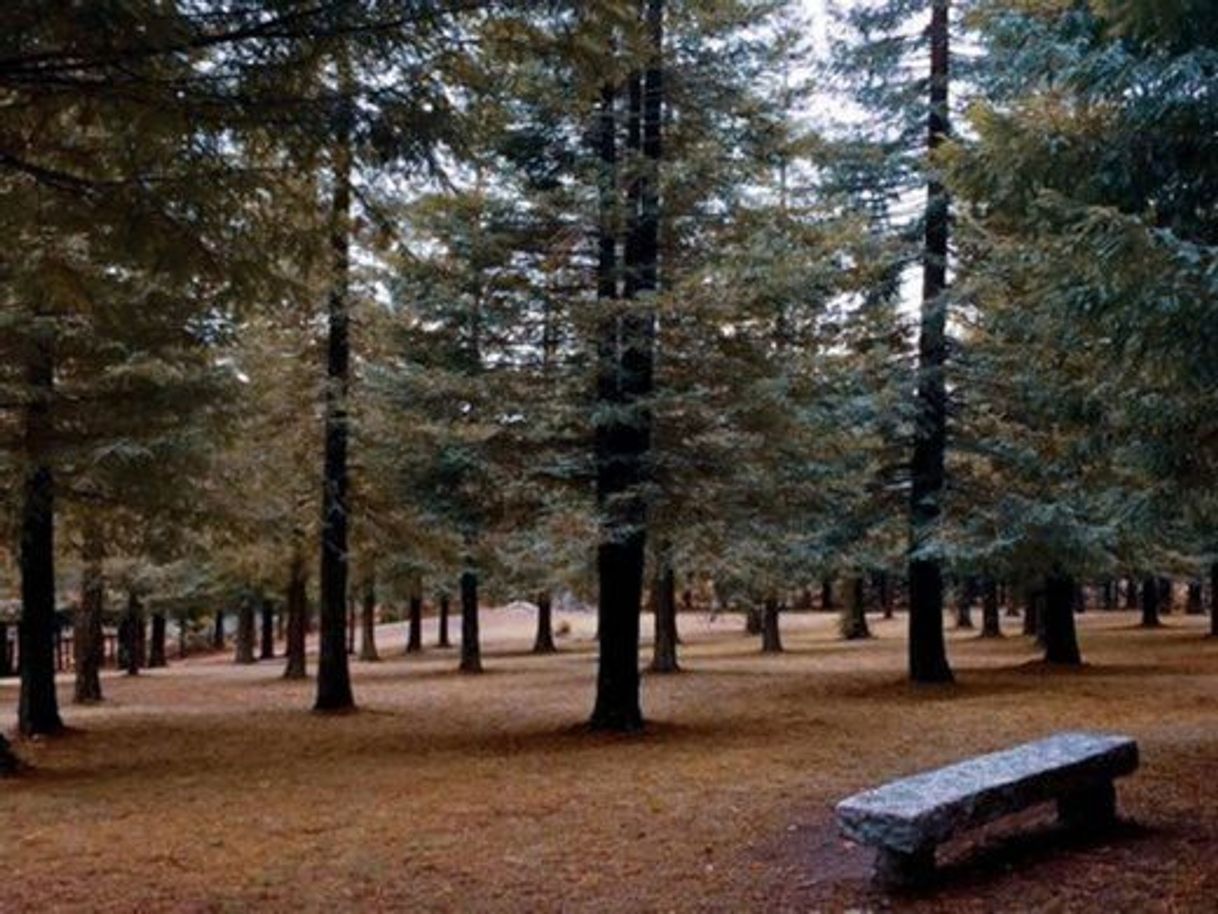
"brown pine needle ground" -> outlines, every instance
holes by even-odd
[[[110,674],[102,707],[63,709],[74,734],[58,740],[16,744],[34,773],[0,784],[0,911],[412,911],[977,911],[1213,912],[1218,909],[1218,641],[1203,638],[1207,619],[1174,615],[1160,631],[1138,631],[1133,614],[1092,612],[1081,618],[1086,670],[1045,670],[1028,640],[1014,634],[998,642],[952,634],[951,655],[961,680],[955,687],[915,689],[903,683],[903,620],[874,622],[875,641],[843,643],[833,615],[785,615],[786,655],[763,657],[737,617],[682,616],[684,674],[645,679],[645,710],[653,726],[641,739],[593,738],[578,729],[591,707],[595,657],[588,616],[559,616],[574,626],[557,656],[531,657],[532,616],[494,610],[484,615],[486,675],[460,676],[455,650],[403,657],[403,625],[380,628],[381,664],[353,664],[359,714],[329,719],[310,714],[313,685],[282,682],[280,661],[239,668],[217,655],[131,678]],[[945,847],[942,885],[921,895],[884,897],[867,883],[868,853],[837,840],[830,821],[833,802],[860,787],[1069,727],[1132,733],[1142,743],[1143,768],[1119,786],[1122,813],[1134,821],[1103,839],[1081,842],[1053,830],[1051,809],[1031,813]],[[16,683],[0,684],[0,728],[12,729]]]

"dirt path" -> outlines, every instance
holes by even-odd
[[[279,662],[237,668],[221,657],[189,661],[133,679],[110,675],[104,706],[64,711],[76,733],[61,740],[18,745],[37,771],[25,780],[0,784],[0,912],[51,911],[677,911],[977,911],[1214,912],[1218,892],[1218,715],[1218,642],[1202,638],[1206,620],[1173,616],[1162,631],[1137,631],[1132,614],[1084,615],[1083,647],[1091,666],[1079,672],[1047,672],[1023,637],[987,642],[952,635],[958,686],[917,690],[903,683],[901,621],[875,623],[876,641],[840,643],[832,616],[785,617],[786,655],[762,658],[735,618],[682,617],[684,673],[645,682],[645,710],[654,725],[642,739],[591,738],[577,728],[591,707],[595,657],[589,616],[559,616],[573,627],[557,657],[530,656],[532,618],[525,612],[485,613],[485,676],[461,677],[453,650],[404,658],[402,625],[380,629],[381,664],[353,664],[360,714],[325,719],[308,713],[312,685],[281,682]],[[944,884],[925,896],[883,897],[867,883],[868,854],[837,839],[829,819],[832,802],[857,788],[965,755],[1075,727],[1118,730],[1141,739],[1145,767],[1121,788],[1122,809],[1134,822],[1099,842],[1079,844],[1038,811],[946,848]],[[0,684],[0,728],[11,728],[15,683]]]

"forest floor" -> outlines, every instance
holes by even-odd
[[[873,621],[874,641],[842,643],[833,615],[785,615],[785,655],[762,656],[736,616],[682,616],[684,673],[644,679],[644,709],[652,724],[641,738],[592,737],[580,727],[591,707],[596,657],[589,616],[557,614],[572,627],[557,656],[531,656],[532,615],[515,609],[484,612],[484,675],[460,676],[452,650],[404,657],[402,625],[379,628],[382,663],[353,663],[358,713],[337,717],[311,715],[312,684],[279,680],[280,661],[239,668],[221,656],[201,657],[133,678],[108,674],[105,704],[91,708],[63,706],[70,736],[16,744],[33,771],[0,785],[0,911],[285,911],[605,911],[1214,912],[1218,901],[1218,640],[1203,638],[1207,619],[1172,615],[1161,630],[1138,630],[1134,614],[1090,612],[1079,620],[1087,667],[1077,671],[1046,670],[1027,638],[982,641],[973,633],[950,633],[957,685],[915,689],[904,682],[903,620]],[[1073,727],[1129,733],[1140,740],[1144,767],[1118,787],[1125,824],[1099,840],[1081,841],[1055,830],[1051,809],[1035,811],[944,847],[939,885],[918,894],[884,895],[868,883],[869,852],[840,841],[832,828],[832,804],[858,789],[928,767]],[[16,683],[0,683],[0,730],[12,730]]]

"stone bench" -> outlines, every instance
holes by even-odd
[[[1069,826],[1095,828],[1113,822],[1117,810],[1113,779],[1132,773],[1139,765],[1137,742],[1127,737],[1079,732],[1067,732],[892,782],[839,802],[836,811],[840,830],[847,839],[877,847],[876,878],[886,885],[909,885],[925,882],[933,872],[936,846],[961,831],[1044,802],[1056,801],[1060,819]]]

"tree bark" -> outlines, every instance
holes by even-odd
[[[1139,598],[1137,582],[1133,575],[1126,578],[1126,610],[1136,610],[1139,605]]]
[[[881,571],[877,573],[876,580],[880,604],[883,611],[883,619],[890,620],[894,618],[894,610],[890,580],[889,575],[886,571]]]
[[[846,591],[847,604],[843,612],[841,623],[841,633],[843,638],[847,640],[869,639],[871,635],[866,618],[866,611],[865,590],[862,577],[856,575],[848,579]]]
[[[827,611],[834,609],[833,590],[833,581],[831,576],[823,576],[821,583],[821,609]]]
[[[147,661],[148,668],[163,668],[167,666],[166,640],[167,628],[167,621],[163,612],[158,611],[151,614],[151,633]]]
[[[270,597],[263,597],[260,609],[260,637],[259,660],[274,659],[275,655],[275,617],[274,604]]]
[[[674,569],[666,556],[668,550],[661,548],[658,563],[659,567],[656,579],[656,597],[655,601],[653,654],[650,670],[655,673],[671,673],[680,671],[677,655],[677,605]]]
[[[350,317],[349,313],[350,235],[353,161],[352,146],[354,106],[351,96],[353,80],[349,58],[343,48],[337,55],[338,81],[344,97],[337,105],[334,121],[332,176],[333,182],[330,219],[331,286],[328,301],[327,383],[325,401],[325,445],[322,501],[320,647],[314,709],[318,711],[344,711],[355,707],[350,678],[346,639],[349,498],[348,441],[348,401],[350,377]]]
[[[762,653],[778,653],[784,650],[781,642],[780,619],[780,604],[777,596],[770,596],[765,600],[761,614]]]
[[[974,628],[972,616],[972,605],[976,597],[976,578],[967,575],[960,584],[960,589],[957,600],[956,615],[956,628],[970,630]]]
[[[21,624],[18,631],[19,647],[20,689],[18,704],[18,730],[23,736],[52,735],[63,730],[55,686],[55,633],[57,626],[55,610],[54,490],[52,470],[48,463],[52,428],[50,412],[53,392],[54,358],[49,339],[41,338],[32,341],[26,376],[31,399],[24,411],[24,451],[30,462],[23,481],[21,504],[19,564],[21,580]]]
[[[479,673],[483,671],[480,653],[478,605],[478,580],[475,571],[467,567],[460,579],[462,638],[459,670],[464,673]]]
[[[440,595],[438,600],[439,604],[438,611],[439,615],[438,624],[439,629],[438,634],[438,647],[445,648],[451,647],[449,632],[450,598],[446,592]]]
[[[1025,605],[1022,631],[1024,635],[1034,637],[1038,635],[1040,629],[1039,620],[1042,601],[1042,593],[1035,590],[1029,586],[1026,586],[1024,596]]]
[[[1143,580],[1141,591],[1142,617],[1141,622],[1142,627],[1150,628],[1159,627],[1161,623],[1159,612],[1161,604],[1161,598],[1158,592],[1158,580],[1153,576],[1146,576]]]
[[[223,609],[218,609],[215,614],[212,638],[212,647],[216,650],[222,650],[225,645],[225,614]]]
[[[987,577],[983,584],[983,624],[981,637],[988,638],[1002,637],[997,585],[992,578]]]
[[[1047,578],[1044,605],[1044,630],[1045,662],[1066,665],[1081,665],[1081,658],[1076,634],[1074,607],[1075,586],[1073,579],[1061,573],[1056,573]]]
[[[305,576],[305,567],[303,555],[297,550],[293,556],[290,567],[286,599],[287,630],[286,647],[286,662],[284,678],[294,680],[307,678],[306,652],[307,604],[307,584]]]
[[[251,594],[242,597],[238,609],[238,624],[236,641],[235,664],[252,664],[256,662],[255,653],[256,626],[254,598]]]
[[[909,671],[912,681],[928,683],[952,681],[943,631],[943,579],[939,558],[921,554],[935,534],[941,512],[940,500],[945,483],[945,456],[947,441],[947,402],[945,372],[947,356],[946,301],[949,222],[949,200],[946,188],[933,174],[928,183],[924,246],[923,287],[919,335],[919,368],[916,399],[917,416],[911,465],[909,595]],[[928,152],[933,155],[948,137],[949,43],[949,0],[931,0]]]
[[[411,595],[409,599],[409,614],[408,637],[406,653],[418,653],[423,650],[422,627],[423,600],[421,594],[417,592]],[[446,646],[448,637],[447,630],[447,605],[444,609],[445,614],[444,623],[443,640]]]
[[[538,609],[536,634],[532,652],[539,654],[546,654],[553,653],[557,650],[553,635],[552,616],[552,597],[550,591],[542,591],[537,598]]]
[[[375,629],[376,621],[375,608],[376,604],[375,581],[370,575],[364,582],[363,597],[361,612],[361,629],[360,650],[358,659],[365,662],[375,662],[380,660],[375,641]]]
[[[140,633],[144,626],[144,618],[142,605],[137,594],[133,590],[128,592],[128,600],[126,612],[124,618],[125,627],[120,634],[125,635],[121,640],[123,649],[123,664],[128,676],[138,675],[140,669],[144,664],[144,654],[140,644]]]
[[[104,548],[100,533],[94,524],[86,522],[82,552],[83,561],[80,606],[74,624],[74,701],[78,704],[91,704],[103,700],[100,672],[104,660],[103,621],[105,583],[102,563]]]

